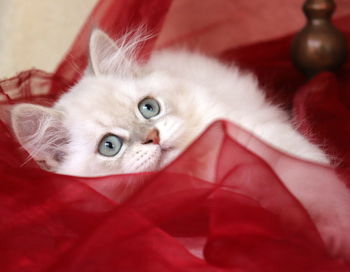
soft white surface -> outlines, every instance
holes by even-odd
[[[53,71],[64,55],[73,41],[77,33],[98,0],[0,0],[0,78],[10,77],[21,71],[35,67],[49,72]]]

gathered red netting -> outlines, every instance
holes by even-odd
[[[99,2],[79,34],[70,51],[53,74],[35,70],[25,71],[12,78],[0,82],[1,123],[0,144],[0,272],[22,271],[68,272],[87,271],[148,271],[152,272],[175,271],[288,271],[350,271],[350,264],[329,255],[313,223],[303,207],[281,183],[281,179],[311,178],[318,182],[324,179],[336,178],[335,171],[341,174],[346,182],[350,183],[350,95],[350,67],[348,62],[338,74],[323,73],[307,82],[293,67],[289,58],[290,35],[280,37],[298,28],[303,20],[299,8],[292,0],[282,6],[278,0],[263,1],[227,0],[214,1],[166,0],[105,0]],[[234,124],[222,120],[212,124],[176,161],[160,172],[86,178],[58,175],[44,171],[31,161],[24,163],[28,156],[15,141],[8,126],[7,108],[14,103],[23,102],[50,104],[78,80],[86,65],[87,40],[91,29],[97,25],[116,37],[126,29],[142,24],[146,25],[150,32],[161,33],[147,42],[140,57],[146,58],[155,49],[185,44],[221,58],[225,62],[235,62],[243,68],[253,71],[269,97],[289,109],[300,126],[301,131],[313,136],[311,140],[324,145],[339,167],[335,170],[293,158],[268,146]],[[142,179],[146,184],[124,201],[120,203],[120,184]],[[345,30],[350,28],[350,4],[339,0],[338,24]],[[274,10],[288,13],[291,18],[288,22],[282,21],[277,25],[271,18]],[[254,147],[254,153],[243,146],[247,141]],[[287,169],[294,169],[294,176],[289,176]]]

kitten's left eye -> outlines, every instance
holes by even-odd
[[[112,157],[118,154],[121,149],[123,143],[122,139],[115,135],[110,134],[105,136],[104,136],[100,142],[98,148],[98,152],[102,155],[108,157]]]
[[[149,119],[156,116],[160,113],[160,106],[156,99],[150,98],[144,98],[138,105],[138,109],[145,119]]]

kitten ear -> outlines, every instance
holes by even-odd
[[[64,126],[62,121],[63,117],[60,112],[51,108],[30,104],[18,104],[11,109],[11,124],[15,135],[19,142],[36,161],[39,165],[48,170],[53,171],[62,163],[66,154],[66,148],[69,141],[69,135],[68,131]]]
[[[119,50],[115,42],[104,32],[99,29],[94,29],[90,37],[89,46],[89,52],[90,68],[94,75],[108,74],[111,68],[111,64],[110,60],[113,55]]]
[[[94,29],[90,37],[89,47],[90,72],[96,75],[136,75],[138,71],[136,57],[140,44],[149,38],[148,36],[142,34],[142,29],[127,33],[116,41],[112,40],[106,33],[98,29]]]

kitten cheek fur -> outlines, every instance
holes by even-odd
[[[145,172],[154,171],[159,169],[159,164],[161,156],[161,151],[159,146],[150,144],[146,145],[140,143],[136,143],[129,147],[127,151],[124,155],[121,161],[121,171],[124,173],[130,173]]]

